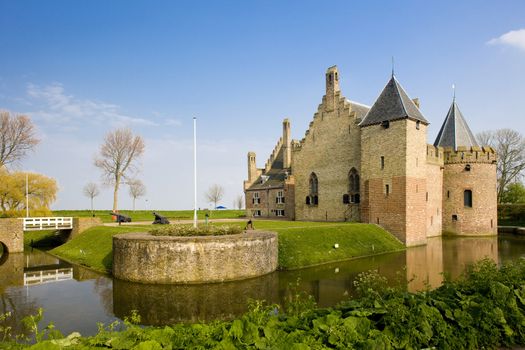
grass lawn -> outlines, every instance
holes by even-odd
[[[187,210],[170,211],[160,210],[139,210],[135,211],[127,210],[118,211],[127,216],[131,217],[133,222],[142,221],[153,221],[155,217],[151,214],[154,211],[171,220],[189,220],[193,219],[193,210]],[[237,218],[241,218],[245,217],[245,210],[212,210],[207,211],[210,219]],[[92,215],[91,210],[57,210],[53,212],[53,216],[91,217]],[[95,210],[94,212],[95,216],[101,218],[103,222],[112,222],[110,214],[111,210]],[[200,210],[198,213],[198,219],[204,219],[205,217],[206,211]]]
[[[254,221],[255,229],[274,231],[279,234],[279,269],[293,269],[357,257],[394,251],[404,249],[404,245],[387,232],[379,227],[374,225],[355,223],[334,223],[312,222],[282,221]],[[89,229],[81,235],[65,244],[50,251],[50,252],[67,260],[87,266],[102,272],[110,272],[112,264],[112,236],[117,233],[134,232],[143,232],[149,230],[152,226],[136,226],[104,227],[97,227]],[[245,223],[231,223],[235,225],[245,226]],[[333,248],[337,242],[339,248]]]
[[[112,237],[114,234],[130,232],[144,232],[150,229],[151,225],[143,226],[137,225],[133,226],[118,226],[114,227],[100,226],[91,228],[87,230],[82,234],[70,241],[49,251],[49,252],[72,262],[86,266],[101,272],[110,272],[112,265]]]
[[[332,223],[288,221],[258,221],[254,223],[256,229],[275,231],[279,236],[279,269],[293,269],[335,261],[405,249],[404,245],[386,231],[375,225],[356,223]],[[340,245],[337,249],[333,247],[336,244]]]

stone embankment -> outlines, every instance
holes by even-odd
[[[153,236],[147,233],[118,234],[113,237],[113,276],[119,279],[143,283],[176,284],[204,283],[246,279],[266,274],[277,270],[278,246],[277,234],[272,232],[250,231],[249,232],[235,235],[187,237],[165,236]]]

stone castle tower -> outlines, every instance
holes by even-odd
[[[371,107],[350,100],[343,96],[340,89],[340,77],[337,66],[329,67],[325,76],[325,93],[302,140],[291,140],[290,122],[287,118],[283,122],[283,136],[278,142],[264,168],[256,168],[254,152],[248,153],[248,179],[244,184],[247,212],[248,216],[283,217],[293,220],[324,221],[356,221],[380,225],[396,236],[408,246],[425,244],[427,237],[440,236],[443,232],[462,235],[496,235],[496,153],[489,147],[479,147],[454,100],[434,145],[427,144],[427,128],[429,123],[419,109],[419,99],[412,100],[393,75]]]
[[[443,230],[448,233],[462,235],[497,234],[496,154],[492,148],[479,146],[466,121],[459,109],[454,99],[436,139],[434,145],[444,149],[443,202]]]

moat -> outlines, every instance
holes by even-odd
[[[330,306],[352,296],[353,282],[359,273],[370,270],[376,270],[393,282],[408,283],[409,290],[413,291],[425,288],[427,284],[433,287],[439,286],[445,275],[454,278],[460,275],[466,266],[482,258],[487,258],[501,264],[525,256],[525,238],[509,236],[484,238],[432,238],[427,246],[410,248],[405,251],[323,265],[311,268],[289,271],[279,271],[262,277],[236,282],[202,285],[152,285],[124,282],[60,260],[46,253],[36,250],[5,256],[0,259],[0,314],[11,311],[13,315],[9,322],[16,332],[20,330],[18,324],[24,316],[36,313],[40,306],[45,310],[44,323],[52,322],[65,334],[78,330],[82,335],[91,335],[97,332],[97,322],[108,324],[129,315],[132,310],[138,310],[145,325],[162,325],[182,322],[207,321],[217,319],[230,319],[246,311],[248,299],[263,299],[271,303],[284,303],[288,297],[298,289],[312,295],[320,306]]]

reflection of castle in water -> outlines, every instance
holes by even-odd
[[[495,235],[488,237],[441,238],[439,237],[429,239],[427,245],[413,248],[407,249],[406,254],[406,263],[408,287],[409,291],[415,291],[422,290],[428,287],[433,288],[439,287],[443,281],[445,274],[453,279],[458,278],[467,266],[471,265],[482,259],[488,259],[498,263],[498,239]]]

